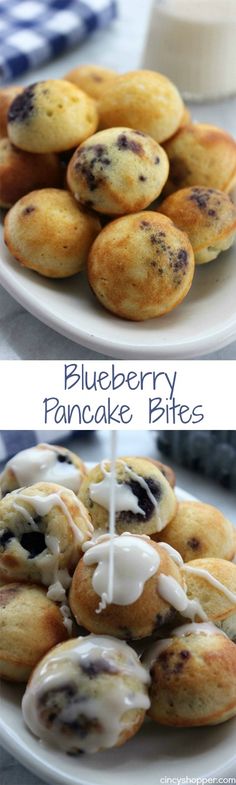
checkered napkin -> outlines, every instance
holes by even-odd
[[[52,59],[78,43],[94,31],[107,25],[117,14],[117,0],[46,0],[0,0],[0,83],[8,82],[28,70]]]
[[[6,431],[0,431],[0,465],[5,463],[8,459],[20,451],[34,446],[39,443],[51,443],[62,444],[74,434],[78,437],[78,432],[68,431],[10,431],[4,430]]]

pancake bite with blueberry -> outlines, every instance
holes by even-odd
[[[62,183],[62,173],[58,157],[54,154],[37,155],[20,150],[11,144],[6,137],[0,140],[0,207],[7,208],[12,206],[19,199],[34,189],[49,187],[59,188]]]
[[[96,105],[93,99],[73,84],[61,79],[51,79],[32,84],[24,89],[11,103],[8,113],[8,136],[13,144],[26,151],[36,153],[62,152],[77,146],[81,142],[96,131],[98,124],[98,118]]]
[[[169,218],[156,212],[145,211],[117,219],[106,226],[93,244],[88,259],[88,276],[90,285],[97,298],[104,307],[121,318],[136,321],[146,320],[163,315],[173,310],[187,295],[192,283],[195,265],[192,247],[186,233],[181,232]]]
[[[4,240],[10,252],[21,265],[49,278],[62,278],[71,276],[81,271],[86,262],[89,250],[100,229],[100,223],[98,218],[82,210],[69,192],[56,189],[47,188],[39,191],[33,191],[20,199],[8,212],[4,224]]]
[[[81,145],[75,152],[68,166],[67,179],[69,187],[77,200],[83,205],[93,208],[99,212],[111,215],[121,215],[127,213],[133,213],[143,209],[159,196],[167,179],[169,170],[168,158],[165,152],[152,138],[141,132],[126,128],[112,128],[96,134]]]
[[[172,136],[180,125],[184,110],[183,102],[177,87],[163,74],[147,70],[137,70],[118,76],[116,80],[107,86],[98,104],[99,124],[102,129],[122,126],[137,129],[151,136],[156,142],[161,143]]]
[[[169,552],[160,544],[154,543],[149,537],[130,534],[127,532],[113,539],[113,576],[112,585],[109,590],[109,565],[111,544],[109,535],[104,535],[91,541],[90,546],[84,548],[85,552],[74,573],[69,596],[70,607],[77,621],[91,632],[98,634],[107,634],[126,639],[142,639],[155,633],[161,633],[164,625],[173,626],[176,621],[176,596],[180,595],[185,607],[188,602],[183,588],[184,582],[178,564],[173,560],[171,553],[178,560],[173,550]]]
[[[235,645],[212,624],[186,624],[174,631],[173,637],[155,643],[143,658],[143,663],[149,668],[151,677],[150,695],[151,705],[149,712],[151,719],[160,724],[178,727],[189,727],[221,724],[236,715],[236,666]]]
[[[215,189],[196,186],[177,191],[166,198],[158,209],[173,221],[178,228],[187,233],[193,249],[196,264],[204,264],[216,258],[222,250],[226,250],[233,244],[236,233],[236,208],[228,194]]]
[[[85,466],[81,459],[76,454],[64,447],[43,443],[19,452],[12,458],[7,463],[0,477],[0,491],[2,498],[8,493],[18,488],[35,484],[42,481],[61,485],[72,490],[77,494],[79,490],[82,480],[87,471]]]
[[[74,84],[94,99],[99,100],[103,95],[104,91],[108,85],[110,85],[118,76],[117,72],[113,70],[99,65],[85,64],[76,67],[68,72],[64,78],[68,81]]]
[[[116,533],[128,532],[140,534],[149,534],[162,531],[175,514],[177,506],[177,501],[174,493],[168,482],[159,469],[151,462],[146,459],[133,457],[116,459],[115,507]],[[88,472],[87,476],[83,479],[79,493],[79,497],[88,511],[95,529],[107,531],[109,523],[110,489],[111,479],[111,465],[109,461],[104,460]]]
[[[82,553],[82,544],[92,536],[93,528],[87,511],[73,491],[56,484],[41,482],[26,488],[22,488],[7,494],[0,502],[0,582],[5,583],[16,581],[36,582],[50,587],[49,597],[56,600],[64,597],[64,590],[69,586],[72,573]]]
[[[220,558],[211,558],[201,558],[187,562],[180,570],[185,581],[187,594],[190,599],[197,598],[206,614],[209,619],[236,643],[236,564]]]
[[[81,752],[92,753],[122,745],[138,731],[143,722],[146,711],[151,704],[148,695],[149,673],[141,664],[135,651],[123,641],[116,640],[111,637],[88,635],[60,645],[50,651],[36,667],[28,684],[22,703],[24,721],[34,735],[60,749],[73,754]]]
[[[0,89],[0,137],[7,137],[7,132],[8,114],[9,108],[14,99],[22,92],[24,88],[16,85],[9,85]]]
[[[170,162],[170,171],[165,190],[167,195],[177,190],[191,186],[198,186],[216,189],[229,193],[233,188],[236,181],[236,143],[231,135],[222,129],[212,125],[207,124],[193,123],[180,128],[174,136],[164,144]]]
[[[8,681],[19,682],[27,681],[33,669],[42,657],[54,646],[68,639],[69,634],[64,622],[61,610],[54,602],[47,597],[46,589],[37,585],[16,582],[0,587],[0,677]]]
[[[176,549],[181,555],[185,562],[190,560],[209,557],[219,557],[223,559],[232,560],[234,553],[234,530],[232,524],[218,509],[211,505],[195,501],[180,501],[176,513],[161,535],[161,539]]]

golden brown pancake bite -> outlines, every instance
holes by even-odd
[[[16,96],[17,96],[22,92],[24,88],[16,85],[8,85],[8,86],[0,89],[0,137],[7,137],[7,130],[8,114],[9,108]]]
[[[54,646],[68,638],[68,631],[64,623],[63,616],[58,606],[46,596],[46,589],[38,585],[22,583],[10,583],[0,588],[0,676],[7,680],[17,682],[26,681],[39,660]]]
[[[150,669],[151,677],[150,697],[151,703],[149,714],[152,719],[161,724],[179,727],[187,727],[213,725],[224,722],[236,714],[236,666],[235,645],[223,634],[212,625],[203,623],[186,625],[175,630],[168,639],[157,642],[143,658],[144,664]]]
[[[201,558],[188,562],[182,566],[181,571],[185,581],[187,594],[190,599],[197,598],[208,618],[223,630],[232,640],[236,642],[236,564],[220,558],[209,557],[207,558]]]
[[[84,638],[80,637],[74,640],[56,647],[38,665],[33,673],[22,701],[23,716],[26,724],[34,735],[60,749],[75,754],[79,752],[93,753],[121,745],[134,735],[142,725],[146,711],[150,704],[148,693],[149,675],[145,667],[141,664],[135,651],[124,642],[111,637],[89,635]]]
[[[220,252],[227,249],[233,244],[236,233],[236,208],[228,194],[215,189],[198,186],[178,190],[166,198],[158,209],[162,213],[171,219],[178,228],[187,233],[193,249],[196,264],[204,264],[216,258]]]
[[[195,123],[183,127],[164,145],[169,159],[170,167],[169,178],[166,187],[166,194],[190,186],[203,186],[220,190],[229,193],[233,188],[236,178],[236,143],[231,135],[222,129],[212,125]]]
[[[118,76],[117,72],[113,70],[99,65],[85,64],[76,67],[68,72],[64,78],[68,81],[74,84],[86,93],[96,100],[102,98],[104,91],[108,85],[114,81]]]
[[[184,106],[178,90],[174,84],[163,74],[147,70],[130,71],[120,76],[106,88],[98,105],[100,128],[108,128],[122,126],[133,128],[148,134],[160,144],[173,135],[180,125],[184,110]]]
[[[234,552],[234,530],[232,525],[217,508],[211,505],[195,501],[180,501],[175,515],[165,529],[161,534],[161,539],[176,549],[181,555],[185,562],[190,560],[208,557],[218,557],[229,560],[233,558]]]
[[[147,459],[134,457],[125,457],[116,459],[116,533],[128,532],[148,535],[162,530],[172,518],[176,512],[177,502],[174,492],[158,467]],[[80,486],[79,497],[88,511],[95,529],[107,530],[109,523],[109,500],[111,477],[111,466],[109,461],[104,460],[90,470]]]
[[[50,187],[60,188],[62,182],[62,173],[58,157],[54,154],[50,154],[38,155],[22,151],[12,145],[6,137],[0,140],[0,207],[6,208],[10,207],[19,199],[34,189]]]
[[[116,315],[128,320],[139,321],[150,319],[167,313],[180,304],[187,294],[191,286],[195,267],[193,250],[187,235],[179,230],[167,217],[155,212],[146,211],[120,218],[106,226],[92,246],[88,260],[88,276],[90,285],[94,293],[103,306]]]
[[[65,487],[69,488],[77,494],[79,490],[82,480],[87,471],[85,466],[81,459],[76,454],[64,447],[51,444],[42,443],[22,451],[18,453],[8,461],[0,477],[0,492],[3,498],[8,493],[18,488],[25,486],[29,486],[41,481],[56,483]]]
[[[50,79],[33,84],[25,88],[13,101],[8,112],[8,134],[11,142],[20,148],[29,152],[38,153],[61,152],[75,147],[90,135],[96,131],[98,123],[98,117],[95,103],[93,99],[74,85],[62,79]]]
[[[80,209],[70,192],[49,188],[38,191],[33,191],[20,199],[9,211],[5,219],[4,232],[4,240],[9,250],[21,265],[49,278],[65,278],[79,272],[85,265],[89,249],[100,230],[100,223],[98,218]]]
[[[143,209],[159,196],[168,177],[169,165],[166,153],[152,138],[141,132],[126,128],[112,128],[100,132],[86,140],[75,152],[68,166],[67,179],[69,187],[77,200],[82,204],[103,213],[111,215],[119,215],[136,212]]]

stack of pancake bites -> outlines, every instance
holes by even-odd
[[[22,265],[50,278],[65,278],[86,269],[89,284],[96,298],[108,311],[126,320],[146,320],[169,312],[184,300],[193,283],[195,266],[212,261],[233,243],[236,229],[236,208],[230,196],[236,181],[236,144],[232,137],[222,129],[209,124],[192,123],[190,115],[175,85],[164,75],[146,70],[139,70],[120,75],[108,69],[93,65],[77,67],[63,78],[37,82],[25,88],[11,86],[0,91],[1,133],[0,144],[0,205],[8,210],[5,220],[5,242],[12,256]]]
[[[63,447],[42,444],[19,453],[7,463],[0,477],[0,676],[10,682],[28,682],[22,701],[23,718],[27,726],[36,737],[71,754],[96,752],[123,744],[138,732],[146,717],[158,735],[158,724],[179,727],[207,726],[224,722],[236,715],[236,536],[232,524],[213,506],[190,499],[180,500],[175,493],[175,477],[171,468],[151,459],[139,457],[121,457],[116,459],[116,531],[111,541],[109,518],[111,463],[103,458],[94,468],[87,467],[77,455]],[[123,131],[119,134],[129,142],[139,143],[133,132]],[[113,555],[112,592],[109,585],[111,551]],[[59,197],[73,199],[66,192],[58,191]],[[113,142],[117,157],[122,153]],[[52,204],[56,210],[56,196]]]

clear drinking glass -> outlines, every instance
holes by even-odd
[[[216,99],[236,94],[236,0],[155,0],[152,10],[142,66],[147,69],[159,71],[167,75],[178,87],[185,99],[198,101]]]

